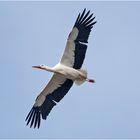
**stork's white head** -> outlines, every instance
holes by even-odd
[[[42,64],[37,66],[32,66],[32,68],[36,68],[43,69],[45,70],[46,66],[47,65]]]

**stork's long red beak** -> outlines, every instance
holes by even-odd
[[[42,69],[40,66],[32,66],[32,68],[37,68]]]

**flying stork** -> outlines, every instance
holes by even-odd
[[[96,21],[94,21],[95,17],[93,17],[93,12],[91,15],[90,13],[90,9],[87,13],[85,8],[82,13],[79,13],[73,28],[68,37],[65,50],[63,55],[59,63],[53,67],[52,68],[48,66],[45,65],[33,66],[33,68],[37,68],[48,71],[54,73],[51,79],[47,85],[43,90],[38,96],[35,101],[35,103],[26,118],[27,124],[27,126],[30,122],[30,127],[38,128],[40,127],[41,119],[47,120],[46,119],[47,117],[50,112],[55,105],[65,96],[72,86],[74,82],[78,85],[79,85],[85,82],[85,81],[93,83],[96,82],[92,79],[88,79],[87,77],[87,73],[85,70],[81,69],[85,56],[87,48],[88,38],[92,28]]]

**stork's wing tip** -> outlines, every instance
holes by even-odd
[[[39,128],[40,126],[41,119],[41,115],[39,111],[38,107],[32,107],[31,111],[30,111],[25,120],[26,122],[27,120],[26,126],[30,124],[30,129],[33,125],[34,127],[35,128]]]

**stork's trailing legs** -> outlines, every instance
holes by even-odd
[[[86,81],[91,83],[95,83],[95,80],[91,79],[86,79]]]

